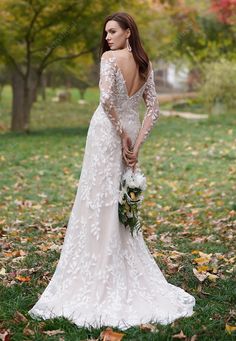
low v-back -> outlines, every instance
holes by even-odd
[[[123,81],[125,90],[128,98],[130,99],[134,97],[134,96],[139,94],[139,92],[143,89],[147,82],[147,81],[144,82],[142,86],[137,89],[139,90],[137,90],[132,94],[129,95],[127,87],[127,81],[126,81],[124,76],[119,66],[117,65],[118,74],[119,74]]]
[[[131,98],[141,91],[143,87],[144,87],[147,82],[148,79],[150,75],[150,71],[146,81],[141,85],[141,81],[140,84],[136,84],[139,85],[134,88],[136,88],[135,91],[134,91],[130,93],[130,92],[127,87],[128,81],[128,75],[125,75],[125,73],[120,64],[122,63],[118,61],[119,58],[117,57],[115,52],[112,52],[112,56],[114,57],[116,66],[118,71],[118,73],[122,78],[124,82],[126,91],[128,98]],[[131,82],[132,84],[132,79],[136,78],[135,77],[131,77]],[[136,73],[139,73],[137,68]],[[134,59],[133,62],[135,62]],[[129,51],[128,53],[130,53]],[[127,60],[126,61],[127,63]]]

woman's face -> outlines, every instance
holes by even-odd
[[[111,21],[108,21],[105,27],[105,30],[107,34],[105,39],[106,39],[111,50],[113,50],[122,49],[126,47],[126,41],[127,39],[130,35],[130,31],[129,29],[125,30],[120,27],[118,22],[114,20],[109,20]]]

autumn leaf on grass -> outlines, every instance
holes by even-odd
[[[183,255],[184,257],[184,253],[180,252],[173,250],[175,251],[171,251],[170,254],[170,256],[169,256],[171,259],[178,260],[182,258]]]
[[[63,172],[65,175],[70,173],[70,170],[66,167],[64,167],[63,170]]]
[[[6,219],[2,219],[1,221],[0,219],[0,225],[4,225],[6,221]]]
[[[165,257],[165,254],[155,251],[154,250],[153,257]]]
[[[35,334],[35,332],[27,326],[29,326],[29,322],[23,330],[23,334],[26,336],[31,336]]]
[[[226,323],[225,329],[229,334],[233,334],[231,333],[236,331],[236,325],[230,325]]]
[[[51,336],[66,333],[62,330],[58,329],[59,330],[52,330],[44,331],[41,333],[47,334],[45,335]]]
[[[149,201],[145,203],[147,205],[145,206],[152,207],[156,206],[156,203],[154,202]]]
[[[151,324],[147,323],[145,324],[141,324],[140,327],[141,330],[151,332],[156,332],[158,331],[157,327]]]
[[[169,259],[166,263],[166,264],[168,268],[168,273],[174,274],[174,273],[178,272],[179,268],[179,264],[178,263],[176,264],[172,263]]]
[[[210,281],[215,282],[216,280],[217,278],[218,280],[219,276],[212,274],[208,272],[207,273],[208,277],[207,277]]]
[[[113,329],[108,327],[106,330],[101,332],[100,337],[101,339],[102,337],[102,341],[119,341],[123,339],[121,338],[123,338],[125,334],[124,333],[114,332]]]
[[[0,275],[5,276],[6,274],[6,270],[3,266],[0,271]]]
[[[16,311],[13,317],[15,322],[20,323],[18,322],[22,322],[27,323],[28,321],[26,317],[21,313],[18,311]]]
[[[58,250],[58,252],[61,248],[61,246],[54,243],[50,243],[48,244],[44,244],[37,246],[39,247],[41,251],[56,250]]]
[[[17,257],[24,256],[28,253],[22,250],[14,250],[16,251],[8,252],[4,253],[4,256],[9,257]]]
[[[195,268],[193,268],[193,272],[196,278],[201,282],[202,282],[206,279],[210,279],[208,280],[215,282],[217,278],[218,278],[220,277],[216,275],[206,271],[200,271]]]
[[[190,253],[195,254],[199,254],[199,250],[194,250]]]
[[[193,268],[193,272],[196,278],[201,282],[202,282],[207,278],[207,274],[205,272],[201,273],[200,272],[199,273],[197,269]]]
[[[197,266],[197,271],[203,273],[201,272],[205,272],[210,269],[209,268],[207,265],[199,265],[201,266]]]
[[[211,254],[207,254],[200,251],[198,251],[198,253],[200,257],[195,258],[193,261],[198,264],[202,265],[203,264],[207,264],[211,261],[212,257],[212,252]]]
[[[28,276],[21,276],[19,275],[15,277],[18,281],[23,282],[28,282],[32,279]]]
[[[4,330],[0,331],[0,340],[3,341],[10,341],[10,330],[8,329],[9,330]]]
[[[184,334],[182,330],[181,329],[180,333],[173,335],[172,338],[179,339],[186,339],[186,335]]]

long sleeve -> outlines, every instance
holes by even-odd
[[[113,58],[108,50],[102,56],[100,66],[100,79],[99,83],[100,93],[100,102],[102,106],[104,111],[113,124],[119,135],[123,134],[123,129],[121,123],[117,114],[114,108],[115,88],[114,90],[115,83],[116,65],[114,56]]]
[[[159,103],[157,97],[156,88],[155,90],[154,73],[152,68],[151,70],[144,91],[143,96],[146,106],[146,110],[142,124],[137,138],[135,144],[136,147],[140,148],[141,144],[145,141],[149,134],[152,128],[160,116],[159,107]]]

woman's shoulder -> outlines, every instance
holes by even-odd
[[[115,58],[113,53],[115,53],[113,51],[109,50],[107,51],[106,51],[102,54],[101,59],[102,60],[108,60],[112,58],[113,60]]]
[[[127,59],[128,53],[126,51],[120,50],[110,50],[106,51],[102,54],[101,59],[107,60],[108,59],[113,58],[115,60],[119,60],[117,61],[124,59],[124,60]]]

